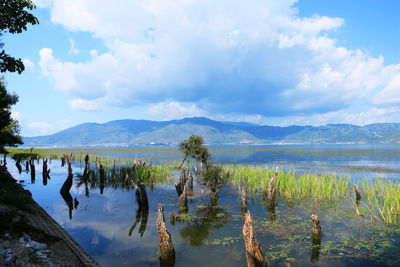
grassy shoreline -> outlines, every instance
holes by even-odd
[[[358,184],[360,188],[362,196],[362,200],[356,203],[354,191],[354,184],[349,176],[330,174],[325,174],[319,175],[312,173],[305,173],[297,174],[294,168],[287,170],[280,169],[277,178],[276,187],[278,195],[289,200],[295,200],[311,198],[317,201],[322,200],[328,200],[343,199],[353,204],[356,213],[365,216],[369,215],[372,220],[380,221],[390,225],[400,222],[400,183],[397,181],[388,181],[380,179],[359,179]],[[229,173],[230,178],[228,182],[234,187],[239,189],[244,188],[249,192],[260,194],[266,191],[269,181],[275,174],[275,169],[253,165],[233,164],[235,165],[223,164],[221,166],[225,173]],[[8,150],[10,156],[15,157],[19,157],[26,160],[32,157],[35,159],[40,158],[60,159],[64,157],[72,161],[84,161],[85,152],[91,152],[96,150],[72,149],[26,149],[12,148]],[[103,164],[111,177],[124,176],[129,168],[136,162],[137,158],[131,157],[119,157],[101,156],[89,153],[89,160],[97,166]],[[163,164],[154,165],[149,170],[154,177],[162,177],[159,181],[171,180],[171,176],[172,170],[178,166],[179,162],[175,161],[170,161]],[[166,149],[153,149],[149,150],[143,149],[129,151],[142,152],[166,151]],[[191,171],[194,167],[192,162],[188,166]],[[123,171],[115,171],[115,167]],[[113,151],[116,149],[109,149]],[[72,152],[68,154],[65,152]]]

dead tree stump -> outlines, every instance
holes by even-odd
[[[247,201],[246,194],[244,188],[242,188],[241,193],[241,209],[242,213],[245,213],[247,210]]]
[[[188,176],[189,177],[188,180],[188,185],[189,189],[193,189],[193,176],[191,172],[190,172]]]
[[[247,211],[246,215],[245,216],[245,221],[243,227],[243,234],[245,242],[246,253],[247,265],[249,267],[257,267],[259,266],[266,267],[268,266],[268,262],[267,257],[263,255],[262,251],[256,239],[255,239],[253,226],[250,211]]]
[[[158,233],[160,240],[160,249],[159,253],[161,265],[164,266],[174,266],[175,260],[175,253],[171,238],[171,236],[167,230],[165,224],[164,213],[162,204],[159,204],[158,207],[157,228]]]
[[[354,184],[354,188],[356,196],[356,201],[360,201],[361,199],[361,193],[359,188],[357,184]]]
[[[88,171],[90,169],[89,156],[90,155],[86,154],[85,159],[85,167]]]
[[[184,188],[181,194],[178,198],[178,206],[180,211],[187,211],[188,208],[187,203],[187,197],[186,186],[184,186]]]
[[[278,167],[276,167],[275,174],[275,175],[269,182],[268,189],[268,193],[267,206],[269,206],[271,207],[275,205],[275,200],[276,184],[278,173]]]
[[[320,224],[318,215],[316,214],[312,214],[311,216],[312,222],[312,226],[313,240],[320,240],[322,237],[322,229]]]

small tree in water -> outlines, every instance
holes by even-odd
[[[210,156],[210,155],[207,148],[204,144],[204,141],[201,135],[192,135],[186,140],[182,141],[179,145],[179,150],[184,154],[184,158],[181,163],[180,168],[181,168],[184,162],[188,159],[194,159],[199,161],[203,163],[203,164],[207,164],[209,160]]]

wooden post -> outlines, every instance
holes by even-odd
[[[245,221],[243,227],[243,236],[244,236],[246,252],[247,264],[248,267],[254,267],[259,266],[266,267],[268,266],[268,262],[267,257],[263,255],[262,251],[255,237],[254,232],[250,211],[247,211],[247,212],[245,216]]]
[[[354,188],[356,196],[356,201],[360,201],[361,199],[361,193],[357,184],[354,184]]]
[[[173,245],[171,240],[171,236],[169,232],[168,232],[166,228],[164,216],[164,211],[161,202],[158,206],[157,228],[158,233],[160,240],[160,249],[159,253],[161,265],[164,266],[174,266],[175,260],[175,253]]]

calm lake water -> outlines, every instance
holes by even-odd
[[[181,220],[171,224],[169,217],[172,212],[179,214],[177,193],[172,182],[156,185],[152,190],[146,188],[149,201],[149,211],[147,216],[139,213],[134,191],[118,188],[106,187],[103,192],[98,188],[89,188],[89,195],[85,191],[84,186],[78,187],[75,180],[70,192],[71,196],[79,201],[77,208],[71,208],[59,193],[60,189],[68,175],[67,167],[61,167],[60,160],[53,160],[48,165],[51,170],[50,178],[45,186],[42,180],[42,161],[36,164],[36,178],[33,182],[29,173],[23,171],[20,175],[14,164],[9,162],[8,167],[12,175],[31,191],[34,199],[90,254],[103,266],[159,266],[158,252],[159,242],[156,225],[158,203],[163,203],[167,229],[171,234],[176,254],[176,266],[246,266],[246,261],[242,231],[243,219],[240,206],[240,197],[236,190],[226,185],[218,192],[219,198],[217,203],[210,203],[209,191],[196,183],[188,201],[188,213],[180,215]],[[269,210],[263,203],[260,195],[248,196],[248,209],[252,214],[257,238],[263,251],[268,257],[271,266],[400,266],[400,231],[398,225],[388,228],[357,216],[349,203],[314,202],[310,200],[290,202],[278,197],[276,210]],[[355,179],[367,177],[396,180],[400,179],[400,145],[327,145],[323,146],[273,146],[254,149],[211,149],[213,160],[218,163],[266,165],[287,168],[295,168],[296,172],[333,173],[349,175]],[[116,156],[126,158],[140,157],[151,160],[154,164],[171,160],[180,160],[181,156],[177,150],[116,150],[90,150],[102,156]],[[312,245],[310,214],[318,212],[323,230],[321,246]],[[84,172],[78,161],[72,164],[74,179]],[[180,174],[174,172],[175,182]],[[205,189],[205,195],[201,196],[201,189]]]

